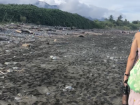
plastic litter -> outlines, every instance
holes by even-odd
[[[53,60],[56,60],[60,58],[56,56],[51,56],[49,57]]]
[[[62,90],[65,91],[73,91],[75,89],[71,86],[67,86]]]

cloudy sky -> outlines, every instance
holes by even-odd
[[[64,11],[67,11],[73,13],[77,13],[83,16],[95,18],[110,17],[108,16],[113,15],[115,19],[116,18],[120,15],[124,16],[123,17],[123,19],[128,19],[130,21],[136,20],[140,20],[140,11],[139,13],[140,7],[140,0],[42,0],[40,1],[44,1],[52,5],[59,5],[59,8]],[[14,3],[25,4],[34,3],[39,0],[0,0],[0,3]]]
[[[112,14],[116,19],[119,15],[123,15],[122,16],[130,21],[136,20],[140,20],[140,7],[139,3],[140,5],[140,0],[44,0],[47,2],[51,4],[61,4],[61,9],[64,10],[71,12],[75,12],[79,13],[83,15],[87,15],[91,17],[99,18],[103,17],[107,17]]]

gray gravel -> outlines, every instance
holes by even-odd
[[[122,92],[121,90],[123,74],[125,70],[127,59],[129,53],[132,40],[134,34],[122,34],[117,31],[99,30],[96,29],[92,30],[58,30],[53,27],[46,26],[42,26],[28,25],[28,29],[34,32],[34,34],[22,33],[20,34],[15,32],[16,29],[20,30],[23,25],[18,26],[14,24],[2,27],[8,28],[4,31],[0,32],[0,37],[4,38],[0,42],[0,104],[3,105],[121,105],[121,98]],[[21,45],[26,43],[31,45],[28,48]],[[49,29],[53,29],[53,31],[45,31]],[[91,31],[87,34],[83,34],[82,33]],[[84,37],[77,37],[82,34]],[[97,33],[101,33],[103,35],[97,35]],[[13,26],[15,28],[9,29]]]

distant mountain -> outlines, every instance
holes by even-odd
[[[86,18],[92,21],[95,20],[104,21],[105,19],[106,18],[102,18],[98,19],[98,18],[87,17],[83,16]]]
[[[86,18],[92,21],[94,20],[94,19],[90,17],[87,17],[83,16]]]
[[[100,18],[98,19],[96,18],[91,19],[94,20],[105,21],[105,18]]]
[[[55,9],[59,9],[59,6],[57,5],[50,5],[44,1],[38,1],[34,4],[32,4],[38,7],[43,8]],[[104,21],[106,19],[103,18],[99,19],[90,17],[82,16],[92,21],[95,20]]]
[[[43,8],[55,9],[59,9],[57,5],[50,5],[47,3],[43,1],[38,1],[34,4],[32,4],[38,7]]]

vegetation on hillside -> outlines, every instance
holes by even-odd
[[[77,14],[67,13],[69,12],[64,12],[60,10],[56,9],[51,9],[39,8],[33,5],[26,5],[8,4],[9,5],[0,4],[0,22],[21,22],[32,23],[44,25],[57,26],[61,26],[74,27],[86,29],[91,28],[100,28],[96,23],[81,16]]]
[[[140,21],[133,21],[131,24],[127,19],[123,20],[121,19],[124,18],[120,15],[117,20],[114,20],[113,16],[112,15],[107,19],[104,20],[106,21],[102,21],[94,20],[92,21],[77,14],[74,14],[66,12],[56,9],[51,9],[39,8],[33,5],[25,5],[11,4],[3,5],[5,4],[0,4],[0,21],[1,23],[10,22],[18,22],[31,23],[44,25],[55,26],[73,27],[81,28],[83,29],[100,28],[110,29],[111,28],[128,30],[132,29],[135,30],[139,28],[140,26]]]
[[[101,21],[95,20],[94,21],[96,24],[101,25],[102,23],[102,28],[109,29],[113,28],[114,29],[130,30],[136,30],[140,28],[140,21],[136,20],[136,21],[129,22],[127,19],[123,19],[123,17],[121,15],[115,20],[111,14],[108,19],[106,17],[105,21]]]

